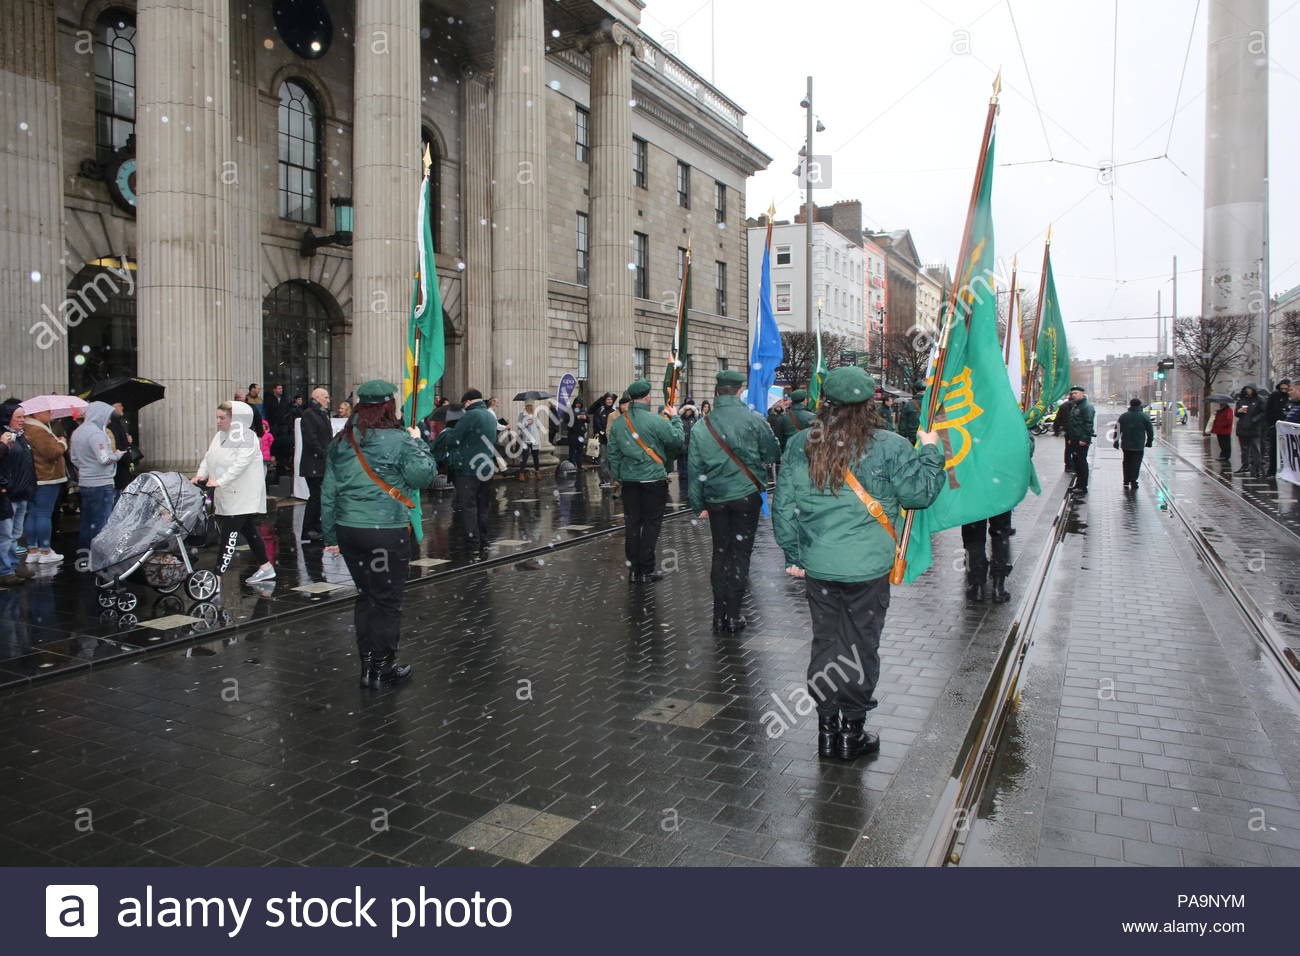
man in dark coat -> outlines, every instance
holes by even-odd
[[[1255,477],[1262,477],[1263,471],[1262,447],[1265,413],[1265,404],[1254,385],[1248,384],[1242,388],[1237,400],[1234,414],[1237,420],[1237,434],[1241,450],[1242,464],[1235,474],[1249,474]]]
[[[1077,495],[1086,495],[1088,491],[1089,472],[1088,455],[1095,432],[1095,409],[1087,399],[1085,388],[1076,384],[1069,392],[1069,411],[1064,428],[1069,461],[1075,476],[1072,492]]]
[[[1285,419],[1290,399],[1290,379],[1283,379],[1277,383],[1265,403],[1265,419],[1264,441],[1266,465],[1266,476],[1270,477],[1275,476],[1278,468],[1278,450],[1276,428],[1276,423]]]
[[[127,450],[135,445],[134,437],[129,430],[122,403],[113,403],[113,413],[106,428],[113,436],[115,450]],[[113,486],[119,492],[127,486],[134,477],[132,455],[127,454],[118,459]]]
[[[1121,450],[1123,454],[1123,479],[1125,487],[1136,489],[1145,449],[1152,446],[1154,438],[1154,429],[1151,420],[1142,410],[1141,399],[1134,398],[1130,400],[1128,410],[1119,417],[1114,447]]]
[[[797,389],[788,394],[789,403],[777,418],[774,430],[782,453],[791,437],[811,425],[815,418],[815,413],[806,407],[807,393],[804,389]]]
[[[600,444],[598,463],[599,476],[602,487],[612,485],[612,474],[610,470],[608,456],[608,426],[610,417],[616,410],[617,394],[610,392],[605,392],[591,410],[590,419],[592,432]]]
[[[298,473],[308,483],[309,495],[303,516],[302,539],[308,542],[318,542],[324,539],[321,523],[321,496],[328,446],[333,437],[333,432],[329,414],[330,396],[326,389],[319,387],[311,392],[311,397],[302,414],[301,429],[302,447]]]

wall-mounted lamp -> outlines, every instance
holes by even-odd
[[[318,248],[329,245],[350,246],[352,242],[353,224],[353,206],[351,197],[332,197],[330,203],[334,210],[335,233],[328,235],[316,236],[310,228],[304,232],[299,253],[304,257],[311,257],[315,255]]]

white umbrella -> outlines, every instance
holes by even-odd
[[[72,417],[74,413],[85,409],[89,405],[86,401],[71,395],[42,395],[27,400],[21,403],[20,407],[27,416],[42,412],[49,412],[52,418]]]

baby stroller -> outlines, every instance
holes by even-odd
[[[207,601],[217,593],[221,585],[214,571],[193,567],[186,544],[205,544],[210,525],[209,504],[203,492],[180,473],[148,472],[139,475],[124,489],[103,529],[92,542],[87,569],[97,574],[100,607],[128,612],[136,608],[139,597],[123,587],[124,582],[141,569],[145,585],[166,596],[183,586],[194,601]]]

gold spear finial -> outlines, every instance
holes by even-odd
[[[424,176],[428,176],[431,168],[432,162],[429,145],[426,142],[423,152],[423,170]]]
[[[773,220],[775,216],[776,212],[775,204],[773,198],[770,202],[768,211],[768,215],[769,221]]]
[[[1002,83],[1001,82],[1001,68],[1000,66],[993,82],[993,93],[990,102],[995,104],[998,102]]]
[[[1046,234],[1046,244],[1050,245],[1051,241],[1052,231],[1052,225],[1049,223]]]

